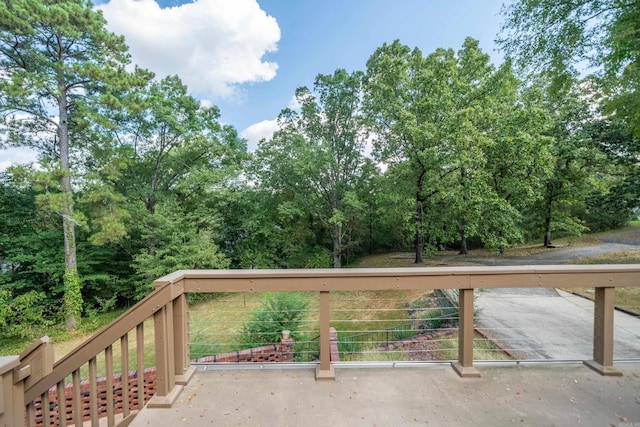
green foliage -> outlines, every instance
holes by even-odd
[[[451,301],[440,291],[435,292],[436,299],[431,298],[425,299],[421,298],[412,302],[409,307],[414,311],[414,318],[419,321],[419,329],[424,330],[431,331],[446,327],[453,327],[457,324],[458,314],[458,309],[452,305]]]
[[[393,179],[396,197],[401,190],[404,198],[414,197],[409,235],[415,240],[416,262],[422,262],[423,252],[433,252],[443,244],[462,238],[479,237],[489,246],[507,246],[520,240],[517,212],[509,204],[522,203],[523,197],[530,197],[538,176],[545,169],[539,166],[546,153],[538,129],[539,121],[527,117],[537,117],[534,111],[517,105],[518,85],[508,62],[497,70],[489,63],[489,56],[480,50],[478,41],[467,38],[459,52],[440,49],[426,56],[417,48],[412,50],[398,41],[378,48],[368,60],[364,94],[365,110],[375,136],[374,157],[389,165],[388,176]],[[506,148],[513,154],[505,158],[502,148]],[[405,215],[398,224],[407,224]],[[497,218],[489,222],[485,214]]]
[[[81,312],[80,280],[78,276],[75,227],[83,223],[81,214],[74,212],[72,177],[72,156],[75,148],[79,146],[73,138],[81,124],[81,120],[75,120],[75,113],[81,109],[81,117],[96,118],[95,109],[88,107],[107,103],[113,109],[118,103],[112,91],[121,91],[136,83],[136,78],[124,69],[129,60],[124,39],[107,31],[106,22],[100,12],[94,10],[91,1],[81,0],[51,1],[12,0],[0,6],[0,72],[4,76],[0,81],[0,129],[8,144],[14,146],[29,146],[39,151],[42,159],[49,161],[50,171],[59,184],[57,191],[45,191],[38,195],[39,203],[60,215],[62,221],[65,268],[64,284],[65,298],[63,312],[70,316],[66,322],[72,328]]]
[[[416,335],[416,331],[410,327],[405,326],[400,329],[394,329],[393,334],[393,340],[396,341],[400,341],[408,339],[413,337]]]
[[[247,322],[243,324],[242,330],[237,337],[237,342],[244,348],[248,348],[277,343],[282,337],[282,330],[289,330],[294,341],[298,339],[301,335],[301,328],[307,314],[306,310],[308,303],[303,294],[295,293],[284,293],[278,293],[268,294],[265,300],[259,309],[252,313],[251,317]]]
[[[304,87],[296,89],[296,100],[301,105],[299,113],[290,109],[283,110],[279,117],[280,130],[275,133],[271,139],[261,141],[253,167],[257,178],[264,188],[293,196],[277,208],[283,215],[312,217],[331,238],[333,266],[340,267],[345,252],[358,225],[356,219],[364,209],[359,193],[368,170],[363,155],[365,136],[362,131],[362,121],[359,116],[360,101],[361,71],[350,74],[343,70],[338,70],[332,75],[317,75],[314,86],[315,93]]]
[[[364,345],[362,342],[348,339],[342,339],[338,341],[338,350],[340,355],[348,356],[359,353],[363,351]]]
[[[10,337],[33,338],[34,327],[39,327],[43,325],[43,304],[45,300],[45,295],[32,290],[26,293],[13,297],[11,292],[5,289],[0,289],[0,336],[4,338]]]
[[[318,338],[311,340],[303,336],[294,342],[294,361],[299,362],[306,362],[315,361],[319,360],[320,354],[320,343]]]
[[[292,257],[292,263],[295,265],[299,265],[303,268],[332,268],[331,255],[331,251],[322,247],[316,247],[314,248],[305,248],[302,250],[296,252]]]
[[[82,313],[83,300],[81,292],[81,283],[80,278],[76,269],[70,269],[65,272],[63,278],[64,294],[62,312],[67,322],[67,326],[69,330],[73,330]]]
[[[638,190],[629,181],[625,181],[607,189],[605,193],[593,191],[588,197],[585,203],[585,211],[581,215],[584,219],[586,225],[590,231],[596,232],[622,228],[633,218],[634,207],[638,206]]]
[[[638,106],[638,90],[640,86],[640,43],[637,35],[640,31],[640,7],[636,1],[624,2],[613,0],[574,2],[560,2],[553,0],[518,0],[503,8],[504,24],[498,42],[504,49],[507,55],[513,57],[527,71],[541,71],[553,77],[554,89],[570,84],[578,68],[583,68],[585,64],[599,75],[603,92],[607,95],[604,99],[605,110],[625,122],[636,138],[640,137],[640,118]]]
[[[153,215],[145,215],[142,225],[141,239],[147,243],[149,251],[142,251],[134,256],[133,266],[141,278],[137,287],[135,297],[139,299],[146,295],[151,289],[151,282],[157,278],[181,269],[213,269],[228,268],[229,260],[219,250],[213,238],[213,224],[204,222],[197,222],[201,218],[194,212],[186,212],[174,201],[167,201],[158,207]]]
[[[250,156],[236,130],[219,122],[219,109],[202,105],[176,75],[155,81],[147,70],[127,72],[128,56],[124,39],[108,32],[103,18],[87,0],[11,0],[0,3],[0,130],[3,146],[28,146],[38,151],[40,168],[14,167],[0,177],[0,286],[10,307],[23,307],[27,324],[33,320],[26,303],[32,300],[46,321],[63,317],[69,320],[128,305],[148,294],[152,280],[180,268],[335,268],[365,253],[416,248],[416,258],[467,240],[498,251],[524,240],[620,227],[640,205],[638,90],[640,79],[637,50],[638,7],[631,3],[516,1],[505,8],[506,30],[515,32],[503,42],[518,62],[525,60],[544,73],[521,82],[514,76],[511,59],[493,66],[475,39],[466,39],[460,50],[440,49],[424,54],[397,41],[377,48],[368,61],[366,72],[337,70],[333,74],[317,76],[313,89],[301,87],[295,93],[300,108],[281,111],[278,131]],[[576,81],[570,68],[583,58],[604,69],[598,76]],[[372,159],[363,153],[373,141]]]
[[[443,326],[445,322],[442,310],[438,309],[429,309],[420,313],[418,317],[421,321],[420,329],[430,330],[435,330],[439,329]]]

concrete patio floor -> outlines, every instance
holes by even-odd
[[[624,377],[603,377],[581,364],[536,363],[495,365],[476,364],[482,378],[459,378],[447,364],[412,365],[399,367],[359,367],[352,365],[336,364],[336,381],[316,381],[313,367],[295,367],[283,369],[276,366],[248,369],[199,369],[171,409],[143,409],[132,422],[132,427],[195,426],[413,426],[595,426],[640,427],[640,362],[615,364],[623,373]]]

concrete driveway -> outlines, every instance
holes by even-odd
[[[592,301],[560,290],[547,289],[515,288],[513,289],[489,289],[477,291],[475,302],[476,312],[476,325],[489,338],[511,352],[516,359],[541,360],[590,360],[593,355],[593,327],[594,305]],[[614,359],[640,358],[640,318],[617,310],[614,316]]]

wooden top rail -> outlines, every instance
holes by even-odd
[[[479,267],[432,267],[365,269],[318,269],[296,270],[180,270],[153,282],[156,286],[183,281],[185,292],[205,292],[326,291],[381,290],[408,289],[473,289],[477,288],[558,287],[574,288],[581,287],[640,287],[640,263],[626,265],[559,265]]]

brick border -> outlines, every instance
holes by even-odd
[[[128,375],[129,395],[129,410],[140,409],[156,392],[156,367],[144,369],[144,401],[140,405],[139,396],[137,371],[129,371]],[[97,377],[97,388],[98,392],[97,399],[98,417],[106,417],[107,411],[107,386],[106,377]],[[91,419],[90,404],[90,380],[80,380],[80,390],[83,422]],[[113,376],[114,413],[118,414],[123,412],[122,373]],[[51,425],[55,426],[59,425],[59,406],[56,386],[52,387],[48,393],[50,420]],[[64,412],[66,416],[67,424],[75,424],[73,410],[74,406],[73,389],[73,383],[65,384],[65,403]],[[44,426],[42,399],[38,398],[34,402],[35,426]]]

